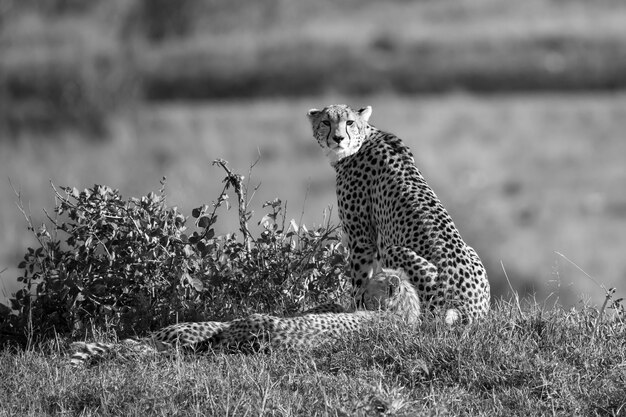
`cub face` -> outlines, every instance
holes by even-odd
[[[401,280],[408,279],[405,273],[399,270],[386,269],[382,269],[369,279],[357,295],[364,307],[368,310],[379,310],[377,309],[387,310],[390,306],[390,302],[398,297],[402,289]]]
[[[402,270],[387,269],[383,268],[372,277],[358,290],[355,301],[367,310],[381,310],[388,311],[403,318],[407,323],[416,324],[420,322],[421,311],[419,297],[415,289],[410,282],[408,275]]]
[[[309,110],[307,114],[312,126],[314,137],[318,142],[329,159],[332,166],[342,159],[356,153],[360,148],[367,134],[368,121],[372,111],[371,105],[356,111],[345,105],[330,105],[321,110],[315,109]]]

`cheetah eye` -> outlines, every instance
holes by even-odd
[[[323,123],[322,124],[326,125],[324,126],[329,126],[331,125],[329,121],[325,120],[321,122]]]
[[[346,122],[347,126],[349,126],[353,125],[354,121],[353,120],[349,120]]]

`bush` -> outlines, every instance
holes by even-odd
[[[24,285],[10,302],[17,315],[5,320],[4,328],[42,340],[56,333],[81,337],[93,330],[115,330],[120,337],[146,332],[175,322],[208,319],[231,319],[235,316],[255,312],[287,314],[312,305],[337,300],[345,291],[344,269],[347,253],[339,242],[338,227],[327,223],[311,231],[292,220],[287,228],[283,203],[278,199],[263,205],[270,210],[259,222],[262,232],[255,238],[246,226],[252,215],[247,209],[247,191],[242,184],[243,177],[232,173],[223,160],[215,162],[226,170],[225,186],[216,202],[193,209],[194,231],[189,233],[185,216],[175,207],[166,207],[165,178],[160,191],[125,201],[117,190],[100,185],[81,191],[69,187],[53,188],[56,196],[55,216],[48,215],[49,222],[35,230],[30,220],[30,227],[39,242],[38,247],[28,249],[19,267],[23,271],[18,280]],[[238,197],[240,236],[232,233],[216,237],[214,230],[218,208],[229,205],[227,190],[233,187]]]

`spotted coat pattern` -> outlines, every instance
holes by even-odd
[[[261,314],[256,314],[228,322],[212,322],[182,323],[169,326],[154,333],[149,337],[138,339],[126,339],[118,343],[94,343],[76,342],[71,345],[73,352],[71,363],[77,367],[105,357],[120,356],[125,359],[132,359],[138,356],[163,352],[169,353],[178,348],[196,353],[212,350],[229,352],[234,351],[250,352],[275,348],[290,348],[295,349],[315,346],[332,341],[360,330],[368,323],[385,318],[387,314],[391,314],[409,323],[419,322],[419,298],[407,275],[400,271],[384,269],[377,274],[359,295],[363,306],[366,310],[347,313],[341,306],[334,304],[320,306],[304,312],[300,316],[283,318]]]
[[[370,106],[356,111],[345,105],[331,105],[321,110],[313,109],[308,112],[314,135],[336,171],[336,189],[340,218],[350,252],[350,265],[353,286],[357,288],[363,285],[376,269],[379,262],[385,267],[404,269],[417,289],[423,305],[432,310],[442,309],[446,310],[446,321],[453,322],[459,318],[470,321],[485,314],[489,310],[490,288],[485,269],[475,250],[465,243],[451,218],[416,166],[411,150],[396,136],[378,129],[368,123],[372,110]]]

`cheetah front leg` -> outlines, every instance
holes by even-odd
[[[447,284],[439,279],[437,267],[426,259],[420,256],[412,249],[400,246],[389,246],[382,251],[381,256],[381,260],[383,268],[402,269],[408,275],[412,283],[418,291],[423,309],[434,309],[444,307],[452,300],[446,300],[448,295]],[[446,309],[445,316],[445,322],[450,325],[461,319],[461,314],[457,308],[453,307]]]
[[[363,241],[359,242],[349,242],[350,253],[350,257],[349,261],[352,280],[353,292],[355,293],[367,280],[373,276],[377,268],[377,251],[375,245]]]

